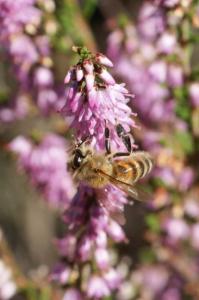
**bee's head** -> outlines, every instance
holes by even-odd
[[[74,171],[81,167],[82,165],[92,153],[92,152],[87,146],[86,148],[84,144],[81,145],[76,147],[73,151],[70,159],[67,166],[68,166],[68,170]]]

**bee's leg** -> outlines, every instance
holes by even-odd
[[[131,152],[117,152],[111,156],[114,157],[112,158],[125,156],[130,156],[131,154]]]
[[[105,127],[105,142],[106,154],[110,154],[111,153],[110,138],[110,132],[108,127]]]
[[[131,139],[130,138],[129,133],[127,133],[121,124],[118,124],[116,127],[116,129],[118,137],[120,137],[122,140],[129,154],[129,156],[132,151]]]
[[[87,142],[91,139],[91,136],[85,136],[84,138],[76,143],[76,148],[80,147],[81,145]]]

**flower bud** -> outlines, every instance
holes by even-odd
[[[95,252],[95,256],[96,262],[100,269],[107,269],[109,265],[109,255],[107,250],[102,248],[97,248]]]
[[[95,79],[93,74],[86,74],[85,76],[87,91],[89,92],[93,89],[94,85]]]
[[[64,83],[67,84],[71,81],[74,71],[73,69],[70,69],[67,73],[64,79]]]
[[[106,69],[102,69],[100,73],[99,72],[99,76],[106,84],[110,85],[114,85],[115,84],[115,80],[114,79],[111,75]]]
[[[113,67],[113,64],[111,60],[110,60],[104,55],[100,53],[97,53],[96,56],[96,61],[103,65],[107,67]]]
[[[76,78],[78,82],[81,81],[84,75],[83,70],[79,67],[77,67],[76,70]]]
[[[94,67],[92,63],[88,60],[86,60],[83,62],[83,66],[87,73],[89,74],[93,74]]]

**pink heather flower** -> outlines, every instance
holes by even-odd
[[[58,263],[54,268],[50,275],[50,280],[60,282],[61,285],[63,285],[67,284],[71,273],[71,269],[68,267],[63,263]]]
[[[118,242],[126,241],[125,233],[124,232],[119,224],[113,220],[110,220],[107,230],[108,233],[110,237],[114,240]]]
[[[86,74],[85,77],[86,85],[88,93],[89,92],[94,88],[94,83],[95,77],[94,79],[94,74]]]
[[[175,218],[167,220],[167,221],[165,225],[165,229],[169,237],[170,238],[175,241],[182,240],[184,240],[188,238],[189,234],[189,228],[185,221],[181,219],[173,219]]]
[[[189,87],[189,93],[192,105],[195,107],[198,107],[199,105],[199,82],[194,82],[196,83],[192,83]]]
[[[177,44],[176,37],[173,33],[165,31],[161,36],[158,41],[157,44],[157,48],[159,52],[166,54],[171,54],[176,50]]]
[[[112,263],[108,248],[110,239],[116,242],[121,242],[126,241],[125,233],[117,222],[124,221],[123,210],[124,212],[124,206],[127,202],[126,195],[121,191],[110,185],[102,189],[93,189],[80,181],[77,194],[72,199],[63,216],[63,221],[68,225],[68,231],[65,237],[58,242],[58,248],[65,261],[69,263],[72,268],[84,262],[91,266],[91,271],[86,292],[88,298],[99,299],[109,296],[111,291],[118,288],[119,280],[112,268]],[[86,48],[74,48],[80,55],[80,59],[78,63],[69,70],[64,80],[69,85],[67,89],[66,102],[60,113],[65,117],[69,117],[71,121],[71,126],[75,131],[76,137],[80,139],[89,136],[91,145],[97,150],[105,150],[105,139],[104,134],[106,125],[109,128],[112,147],[114,150],[123,148],[121,141],[116,132],[116,125],[120,123],[128,133],[134,124],[132,117],[132,112],[127,104],[131,96],[123,84],[117,84],[113,78],[109,73],[106,67],[112,65],[111,61],[101,54],[92,55]],[[92,270],[93,262],[96,267],[96,275]],[[73,236],[74,241],[70,244]],[[106,277],[103,273],[107,273]]]
[[[165,27],[165,22],[163,16],[163,12],[155,5],[153,3],[145,2],[141,8],[139,15],[139,19],[138,28],[142,36],[147,39],[152,40],[153,40],[164,31]]]
[[[58,102],[58,98],[57,94],[53,89],[49,88],[44,88],[38,91],[37,100],[37,104],[39,108],[44,114],[48,114],[50,110],[55,107],[57,102]]]
[[[7,300],[14,296],[17,290],[17,287],[15,283],[12,278],[12,274],[11,271],[5,264],[1,259],[0,262],[0,299],[5,300]]]
[[[93,243],[94,237],[88,234],[85,236],[83,236],[78,245],[78,256],[81,261],[84,262],[90,259],[92,256]]]
[[[62,300],[84,300],[84,298],[82,294],[78,289],[74,288],[71,288],[67,289]]]
[[[190,167],[184,167],[183,171],[180,175],[178,179],[179,183],[179,188],[181,191],[185,191],[189,189],[193,183],[195,177],[194,170]]]
[[[96,61],[100,64],[106,67],[113,67],[113,64],[111,60],[109,59],[104,55],[100,53],[97,53],[96,56]]]
[[[13,140],[9,145],[10,150],[16,152],[19,156],[19,164],[20,168],[24,169],[29,176],[32,182],[44,195],[47,200],[53,205],[59,207],[66,207],[74,193],[74,188],[70,177],[66,170],[66,144],[64,139],[54,134],[48,134],[44,139],[39,146],[34,146],[29,140],[22,137],[19,137]]]
[[[111,221],[107,207],[107,211],[103,208],[99,206],[98,202],[98,191],[96,192],[93,191],[84,186],[80,186],[78,193],[72,200],[70,208],[68,208],[64,215],[64,221],[69,224],[71,231],[77,230],[77,228],[83,224],[87,227],[83,235],[79,239],[77,245],[74,241],[72,244],[72,250],[69,252],[74,255],[76,250],[77,254],[77,259],[81,261],[85,261],[91,258],[94,248],[98,249],[95,253],[95,259],[97,263],[103,269],[108,262],[108,256],[106,251],[107,243],[107,235],[117,242],[125,240],[125,236],[120,226],[115,222]],[[67,249],[70,249],[69,245],[65,244],[65,240],[68,241],[67,235],[58,246],[61,254],[66,256],[71,260],[71,255],[69,254]],[[91,204],[89,204],[89,198],[93,199],[95,196],[96,200],[92,200]],[[103,193],[100,192],[100,198]],[[76,256],[72,257],[73,260]]]
[[[105,83],[109,85],[113,85],[115,84],[115,80],[114,79],[106,69],[102,69],[99,74],[99,76]]]
[[[159,5],[162,5],[166,7],[171,8],[175,6],[180,3],[180,0],[158,0],[154,1]]]
[[[34,77],[34,81],[35,85],[42,87],[46,86],[50,86],[52,85],[54,80],[53,76],[52,71],[47,68],[43,67],[39,67],[35,70]]]
[[[100,299],[104,297],[106,297],[110,295],[110,291],[104,279],[96,275],[93,275],[90,279],[88,283],[87,292],[88,297],[96,299]]]
[[[34,6],[36,2],[35,0],[19,0],[15,1],[9,0],[0,0],[0,25],[1,29],[0,40],[2,39],[6,39],[10,34],[14,34],[18,32],[22,31],[24,25],[29,24],[36,26],[40,23],[41,13],[38,8],[34,7]]]
[[[112,268],[105,272],[105,275],[104,273],[103,277],[105,280],[108,286],[111,290],[118,289],[120,286],[122,279],[122,277],[121,274],[118,272],[119,271]]]
[[[89,59],[81,61],[68,72],[65,79],[65,83],[69,83],[69,87],[67,92],[66,103],[62,109],[61,112],[64,117],[72,117],[71,127],[75,129],[78,137],[81,138],[88,135],[92,137],[93,144],[102,149],[104,148],[104,139],[105,121],[110,130],[113,143],[113,148],[121,144],[116,134],[115,129],[116,124],[121,123],[126,130],[129,131],[131,126],[135,126],[134,122],[131,117],[132,113],[130,108],[127,105],[130,95],[123,84],[116,84],[114,79],[108,72],[104,66],[99,68],[99,60],[100,54],[93,56],[88,52]],[[78,79],[76,74],[79,74]],[[93,67],[95,72],[93,74]],[[78,80],[82,77],[81,81]],[[104,56],[102,56],[104,61]]]
[[[21,81],[25,81],[31,68],[33,64],[37,63],[39,59],[39,55],[37,50],[34,44],[31,39],[31,38],[24,34],[25,35],[20,35],[15,37],[11,40],[10,45],[9,51],[11,56],[13,57],[13,61],[16,66],[16,72],[17,76]]]
[[[162,300],[169,300],[171,299],[176,300],[180,300],[182,299],[181,296],[179,289],[177,287],[175,288],[176,287],[173,287],[169,288],[165,291],[164,292],[162,296]]]
[[[49,36],[43,35],[39,35],[35,37],[34,41],[41,56],[44,57],[49,57],[51,56],[50,45],[50,41],[48,37]]]
[[[9,149],[14,152],[18,155],[19,155],[19,166],[26,164],[26,159],[30,154],[32,150],[32,145],[31,141],[26,138],[22,136],[17,136],[9,145]]]
[[[57,112],[64,104],[60,104],[63,94],[63,88],[61,94],[55,85],[52,70],[48,67],[44,66],[44,58],[50,58],[51,55],[49,39],[46,35],[38,35],[37,30],[39,26],[42,15],[41,11],[35,7],[36,3],[36,0],[23,0],[15,1],[16,3],[10,0],[0,0],[0,22],[1,28],[0,39],[2,43],[2,47],[12,64],[12,68],[21,93],[26,94],[28,93],[28,97],[34,97],[35,102],[45,116],[51,112]],[[0,122],[10,122],[25,116],[15,111],[15,107],[11,105],[6,106],[2,106],[0,110]],[[17,107],[24,106],[20,97],[16,97],[15,101]],[[35,34],[30,36],[27,32],[29,27],[34,29]]]
[[[74,69],[72,68],[70,68],[66,75],[64,79],[64,83],[67,84],[71,81],[69,80],[72,80],[74,73]],[[78,70],[79,70],[78,66],[77,69]]]
[[[199,218],[199,206],[197,202],[191,197],[188,197],[187,200],[184,205],[184,210],[187,215],[193,218]]]
[[[167,74],[167,80],[168,84],[172,87],[179,87],[183,85],[184,80],[184,76],[182,67],[179,65],[174,64],[170,64],[168,65]]]
[[[49,115],[49,113],[59,111],[63,106],[64,101],[65,103],[64,94],[61,88],[60,92],[59,90],[54,88],[55,87],[43,87],[41,88],[39,87],[37,95],[37,105],[42,113],[45,115]]]
[[[84,76],[84,72],[83,71],[80,67],[77,66],[76,71],[76,78],[78,82],[82,80]],[[64,83],[70,83],[68,82],[70,81],[66,82]]]
[[[125,54],[116,60],[116,73],[124,78],[129,84],[136,95],[136,100],[134,104],[136,108],[139,112],[140,117],[148,124],[150,122],[152,124],[164,121],[165,122],[170,122],[171,118],[175,118],[174,104],[173,100],[166,101],[169,95],[169,91],[166,87],[167,73],[167,67],[164,61],[157,60],[158,64],[155,61],[150,70],[149,66],[148,57],[144,57],[138,47],[139,52],[138,56],[137,53],[138,52],[132,53],[131,58],[126,57]],[[142,44],[142,38],[140,42],[140,49],[142,49],[146,46]],[[164,85],[159,84],[160,80]],[[161,72],[159,72],[160,66],[161,68]],[[137,56],[139,59],[137,62]],[[154,56],[152,60],[154,61]],[[147,85],[147,89],[145,88]]]
[[[96,246],[98,247],[102,247],[102,248],[107,246],[107,237],[106,233],[102,230],[100,231],[99,231],[97,236],[96,239],[95,243],[96,241]]]
[[[120,56],[121,52],[121,45],[123,38],[123,33],[122,31],[118,29],[118,30],[112,32],[108,38],[108,47],[107,51],[108,55],[109,56],[113,59],[112,60],[116,61],[119,56]]]
[[[14,121],[15,120],[21,119],[25,117],[29,109],[27,101],[28,99],[27,95],[23,95],[25,94],[19,92],[19,93],[16,97],[16,98],[10,101],[8,106],[4,106],[0,107],[0,122],[5,123],[9,123]]]
[[[143,286],[151,291],[155,294],[156,294],[162,290],[166,285],[168,281],[169,277],[168,271],[164,267],[160,266],[156,265],[158,266],[153,266],[143,267],[141,271],[142,273]]]
[[[93,63],[91,62],[93,61],[85,60],[84,59],[83,66],[83,67],[88,74],[92,74],[93,76],[94,67]]]
[[[121,213],[122,214],[124,210],[124,205],[128,203],[128,201],[125,193],[117,189],[116,187],[110,185],[103,189],[99,190],[98,193],[98,199],[99,203],[103,208],[107,214],[116,212],[120,211]]]
[[[165,62],[163,61],[156,61],[152,63],[149,68],[149,73],[153,78],[159,82],[164,82],[166,81],[167,71],[167,66]]]
[[[155,177],[160,178],[169,186],[170,186],[174,187],[176,183],[176,178],[174,172],[168,167],[164,166],[164,168],[158,168],[154,173]]]
[[[94,143],[98,144],[100,148],[104,148],[104,140],[105,120],[107,121],[107,125],[110,129],[113,142],[113,144],[121,145],[121,142],[118,138],[114,130],[116,124],[121,123],[125,128],[128,132],[130,130],[130,126],[134,126],[134,121],[130,118],[131,112],[130,108],[127,106],[128,98],[128,91],[124,87],[124,85],[115,84],[115,85],[104,88],[98,90],[92,89],[87,96],[77,91],[77,85],[70,87],[68,93],[67,97],[67,101],[61,112],[63,116],[73,116],[71,127],[76,129],[79,137],[85,136],[89,134],[93,137]],[[88,101],[85,100],[88,96]]]
[[[65,257],[67,257],[69,261],[72,261],[74,259],[75,255],[75,251],[77,242],[76,237],[72,234],[68,233],[67,236],[61,239],[57,239],[55,242],[59,251],[60,256]]]
[[[95,251],[95,259],[97,264],[99,268],[103,270],[104,269],[108,269],[110,261],[109,257],[109,253],[108,253],[107,249],[101,248],[97,248]]]

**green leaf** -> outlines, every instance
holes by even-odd
[[[158,220],[157,215],[153,214],[151,214],[147,216],[145,220],[146,223],[149,228],[153,231],[158,233],[159,232],[160,232],[159,218]]]
[[[0,104],[4,104],[8,102],[9,102],[8,95],[9,94],[7,90],[5,90],[1,89],[0,92]]]
[[[97,0],[84,0],[83,9],[82,9],[84,16],[88,19],[90,19],[94,13],[97,5]]]
[[[152,249],[148,248],[145,248],[141,250],[139,256],[142,263],[153,263],[156,259],[155,255]]]
[[[52,297],[50,297],[51,295],[51,291],[49,287],[43,287],[41,290],[41,291],[40,295],[39,300],[48,300]]]
[[[193,139],[192,135],[188,132],[176,132],[174,136],[174,140],[175,138],[178,143],[179,143],[181,148],[182,148],[183,152],[187,154],[191,154],[194,150],[194,146]]]
[[[191,109],[189,103],[188,92],[186,87],[182,87],[178,88],[175,88],[173,91],[174,97],[175,97],[177,101],[176,102],[176,110],[175,108],[176,114],[177,116],[186,121],[190,121],[191,115]]]

